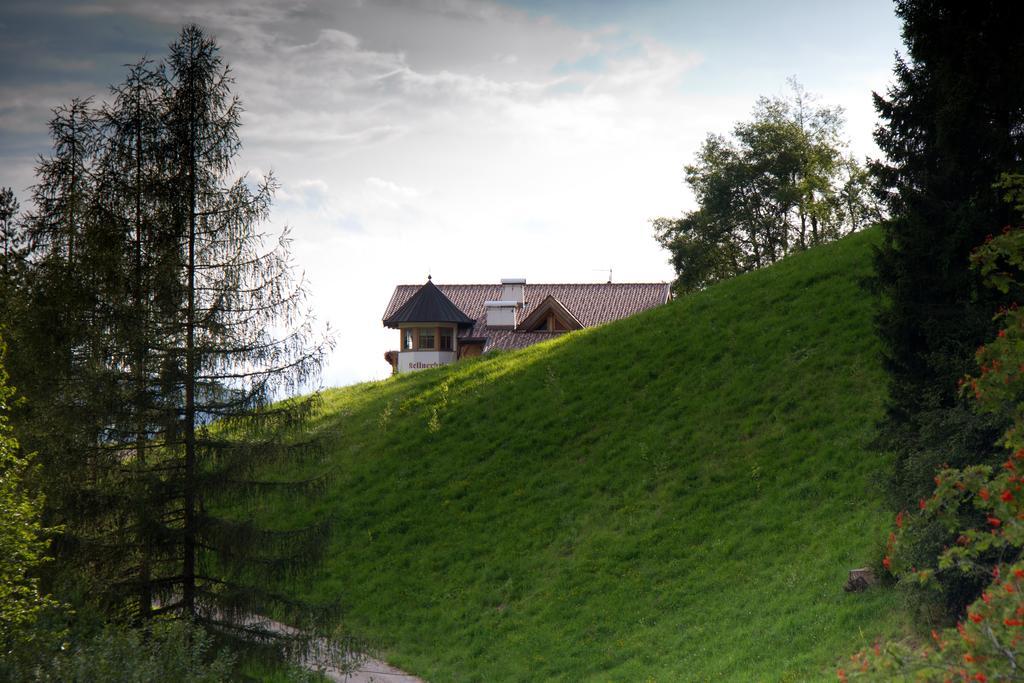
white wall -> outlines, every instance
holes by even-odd
[[[399,354],[398,367],[398,372],[406,372],[436,367],[454,362],[456,355],[454,351],[401,351]]]

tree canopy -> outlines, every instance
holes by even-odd
[[[658,218],[653,221],[656,238],[668,251],[677,275],[675,289],[680,293],[698,290],[718,281],[773,263],[792,251],[805,249],[840,237],[878,219],[878,207],[870,194],[866,171],[846,150],[842,135],[843,116],[841,108],[818,106],[800,84],[791,79],[789,97],[760,98],[755,106],[752,119],[735,125],[731,137],[710,133],[699,150],[696,161],[685,167],[685,181],[693,192],[699,208],[679,218]]]

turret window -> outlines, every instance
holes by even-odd
[[[443,327],[439,329],[439,349],[442,351],[451,351],[453,348],[453,339],[452,328]]]
[[[420,328],[418,331],[418,350],[435,350],[435,328]]]

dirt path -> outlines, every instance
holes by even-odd
[[[361,654],[355,667],[350,671],[344,671],[336,667],[323,664],[330,659],[328,655],[318,655],[313,653],[301,665],[312,671],[320,671],[331,680],[341,683],[426,683],[422,679],[402,671],[382,661]],[[251,624],[257,623],[283,634],[294,634],[298,632],[292,627],[274,620],[253,614],[244,621]],[[332,651],[325,641],[314,646],[314,650]],[[154,601],[154,606],[160,607],[159,601]]]
[[[368,658],[362,662],[355,671],[348,673],[341,673],[336,670],[325,672],[331,680],[343,683],[425,683],[422,679],[403,672],[379,660]]]
[[[380,660],[365,656],[360,656],[355,668],[350,671],[323,664],[325,660],[318,658],[316,654],[312,654],[302,665],[306,668],[313,671],[320,671],[331,680],[341,683],[426,683],[422,679],[402,671]],[[295,628],[269,619],[259,618],[272,629],[284,633],[295,633]],[[331,648],[321,648],[329,652]]]

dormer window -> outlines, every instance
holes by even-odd
[[[565,325],[553,314],[548,314],[544,321],[538,329],[538,331],[547,331],[551,332],[556,331],[563,331],[567,329]]]
[[[548,295],[522,323],[521,328],[526,331],[535,331],[558,332],[581,329],[583,328],[582,323],[552,295]]]

